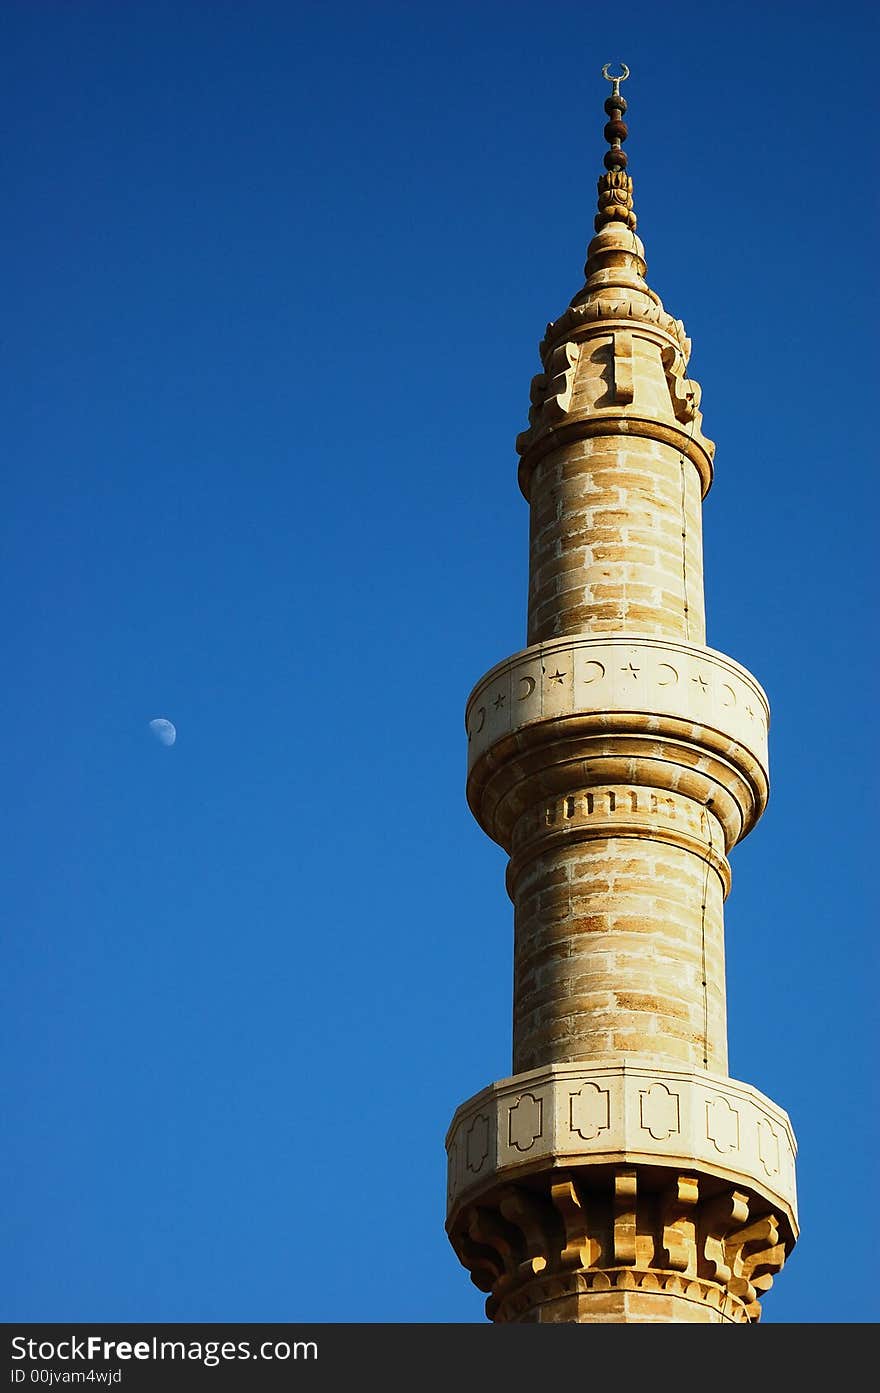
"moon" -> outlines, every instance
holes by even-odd
[[[164,718],[157,718],[149,721],[149,728],[161,744],[170,747],[175,743],[177,733],[174,724],[170,721]]]

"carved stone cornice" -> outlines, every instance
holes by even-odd
[[[556,320],[549,323],[538,349],[542,360],[560,343],[569,338],[577,339],[602,327],[610,320],[631,326],[633,320],[681,352],[686,364],[690,357],[691,341],[686,335],[684,323],[665,311],[659,297],[646,285],[640,286],[622,278],[609,278],[593,289],[582,291]]]
[[[473,814],[490,837],[511,852],[516,824],[538,801],[604,784],[623,784],[676,792],[710,807],[723,827],[726,851],[746,834],[761,815],[769,794],[767,749],[768,703],[763,690],[745,668],[714,650],[669,640],[610,635],[595,638],[574,636],[533,645],[492,668],[475,687],[467,702],[468,764],[467,798]]]
[[[489,1187],[550,1168],[643,1164],[698,1172],[750,1189],[787,1215],[795,1228],[795,1139],[787,1114],[754,1088],[736,1080],[704,1070],[658,1064],[654,1059],[629,1057],[550,1064],[492,1084],[458,1108],[447,1133],[448,1171],[448,1211],[450,1216]]]
[[[760,1317],[760,1306],[756,1298],[749,1304],[719,1283],[697,1278],[688,1278],[661,1268],[640,1269],[627,1267],[602,1269],[597,1271],[558,1272],[518,1284],[505,1296],[503,1288],[498,1296],[491,1296],[486,1304],[491,1319],[497,1323],[518,1323],[541,1318],[543,1312],[565,1302],[564,1321],[586,1321],[591,1319],[592,1298],[605,1298],[612,1293],[620,1295],[637,1292],[642,1296],[640,1319],[645,1320],[650,1316],[652,1298],[673,1297],[676,1302],[696,1305],[717,1313],[717,1323],[755,1323]]]
[[[631,1060],[548,1066],[490,1086],[457,1110],[447,1137],[449,1164],[447,1229],[455,1250],[477,1286],[490,1294],[486,1313],[495,1321],[534,1319],[537,1305],[603,1292],[634,1290],[710,1305],[727,1321],[759,1320],[759,1294],[768,1289],[797,1238],[793,1136],[787,1116],[754,1088],[704,1071],[663,1068]],[[549,1319],[577,1320],[569,1306]]]
[[[527,501],[531,500],[531,479],[536,466],[546,455],[566,445],[591,438],[621,436],[656,441],[669,446],[695,466],[700,479],[701,497],[705,498],[711,486],[714,470],[714,446],[695,425],[693,429],[671,422],[661,421],[618,405],[597,409],[590,415],[561,418],[557,424],[541,419],[540,424],[517,437],[517,450],[521,457],[518,469],[518,482],[520,490]],[[677,387],[670,387],[671,395]]]
[[[572,843],[623,837],[675,846],[705,860],[718,877],[725,900],[731,888],[731,867],[724,853],[725,840],[723,828],[704,803],[667,788],[662,792],[636,785],[629,778],[614,786],[595,784],[549,797],[545,789],[543,798],[520,815],[512,831],[506,882],[510,899],[516,901],[516,886],[523,871],[535,858]]]

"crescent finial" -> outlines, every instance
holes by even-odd
[[[607,63],[603,65],[602,73],[606,80],[615,84],[615,92],[617,88],[616,84],[627,79],[630,75],[630,71],[627,65],[622,62],[621,65],[622,70],[621,74],[617,76],[613,76],[609,71],[611,64]]]

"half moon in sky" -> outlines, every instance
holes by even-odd
[[[171,746],[175,743],[176,737],[176,728],[172,722],[163,718],[159,718],[149,721],[149,727],[160,743],[166,746]]]

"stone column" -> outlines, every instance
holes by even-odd
[[[475,1282],[488,1293],[487,1315],[498,1321],[749,1321],[796,1238],[793,1134],[785,1113],[727,1074],[723,902],[730,887],[729,851],[756,823],[767,801],[767,700],[757,681],[735,661],[705,646],[700,505],[712,481],[714,446],[702,433],[699,387],[686,376],[691,343],[649,286],[619,139],[599,185],[598,229],[588,251],[585,286],[544,335],[527,430],[518,438],[519,482],[531,512],[528,647],[486,673],[467,701],[468,802],[481,827],[509,853],[507,887],[515,908],[513,1075],[460,1107],[449,1131],[449,1237]],[[623,101],[615,84],[606,130],[622,130]]]

